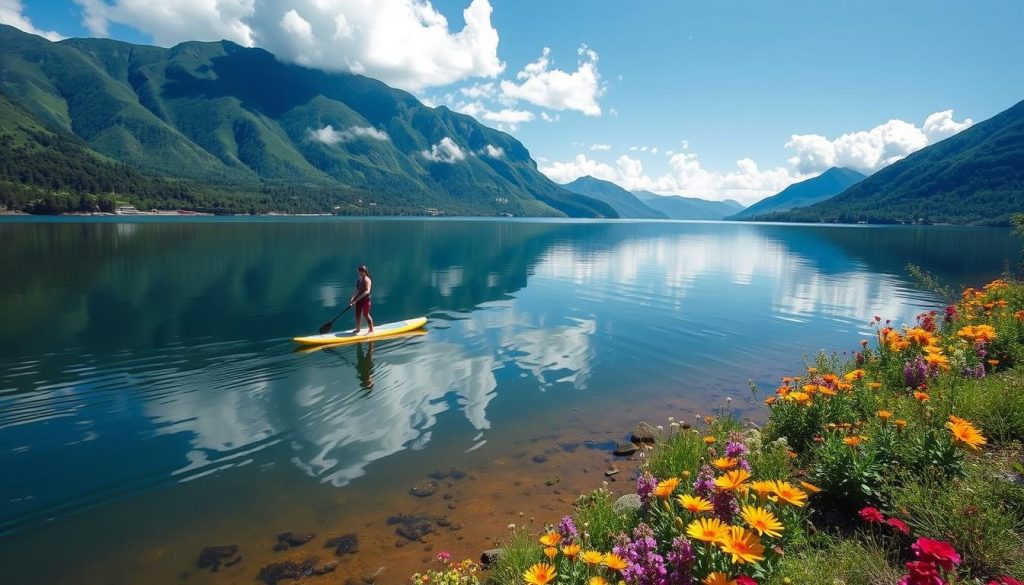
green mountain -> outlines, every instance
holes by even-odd
[[[1009,225],[1011,215],[1024,211],[1024,101],[991,118],[940,142],[922,149],[887,167],[829,200],[808,207],[763,217],[781,221],[804,221],[888,223],[939,223]]]
[[[598,179],[591,176],[583,176],[570,183],[561,186],[565,189],[607,203],[623,218],[666,219],[666,215],[647,206],[632,193],[611,182]]]
[[[56,135],[76,137],[86,150],[151,176],[176,181],[198,197],[235,201],[241,192],[270,193],[270,200],[290,200],[313,211],[422,213],[429,207],[460,214],[567,215],[577,217],[616,217],[614,210],[605,203],[567,192],[541,174],[525,147],[512,137],[445,108],[428,108],[411,95],[364,76],[318,71],[281,63],[265,50],[244,48],[226,41],[211,43],[189,42],[167,49],[102,39],[70,39],[54,43],[7,26],[0,26],[0,91],[22,110],[17,116],[0,116],[0,134],[22,134],[26,125]],[[0,180],[22,184],[6,174]]]
[[[672,195],[664,196],[646,191],[638,191],[634,193],[648,206],[661,212],[670,219],[691,220],[719,220],[744,208],[741,204],[732,200],[716,201]]]
[[[816,177],[792,184],[777,194],[761,200],[740,212],[727,218],[731,220],[750,219],[770,213],[786,211],[799,207],[803,207],[820,202],[835,196],[851,186],[865,179],[866,175],[852,169],[840,167],[832,167]]]

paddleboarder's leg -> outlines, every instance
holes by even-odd
[[[371,298],[366,298],[364,307],[365,315],[368,326],[368,333],[372,334],[374,329],[373,321],[370,315],[370,311],[372,303]]]

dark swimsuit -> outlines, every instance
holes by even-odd
[[[357,312],[368,314],[371,307],[371,295],[369,294],[355,303],[355,307]],[[365,292],[365,279],[359,278],[356,285],[357,292],[357,296]]]

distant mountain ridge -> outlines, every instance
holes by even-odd
[[[832,167],[815,177],[790,185],[777,194],[761,200],[740,212],[727,218],[731,220],[752,219],[769,213],[786,211],[799,207],[803,207],[823,201],[835,196],[866,178],[864,174],[852,169],[841,167]]]
[[[743,209],[743,205],[733,200],[718,201],[674,195],[660,195],[646,191],[634,192],[646,205],[663,213],[671,219],[688,220],[720,220]]]
[[[608,204],[623,218],[662,219],[668,219],[665,214],[646,205],[634,194],[611,182],[598,179],[591,176],[583,176],[570,183],[561,186],[567,190],[599,200]]]
[[[365,211],[370,200],[396,212],[413,213],[432,208],[459,214],[567,215],[574,217],[617,217],[613,208],[605,203],[565,191],[541,173],[525,147],[514,138],[446,108],[427,108],[412,95],[359,75],[318,71],[281,63],[268,52],[226,42],[187,42],[168,49],[103,39],[69,39],[55,43],[0,24],[0,90],[44,129],[80,138],[80,148],[151,175],[173,179],[190,188],[200,185],[245,192],[267,188],[296,190],[292,198],[302,201],[307,188],[322,194],[324,200],[310,203],[311,210]],[[12,148],[20,147],[25,124],[0,116],[0,135],[9,135]],[[16,183],[32,173],[0,175],[0,179]]]
[[[883,169],[831,199],[811,206],[761,217],[781,221],[895,223],[942,223],[1008,225],[1013,214],[1024,212],[1024,100],[998,114],[942,141],[924,148]]]

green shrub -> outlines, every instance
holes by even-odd
[[[661,441],[654,450],[650,452],[648,459],[648,470],[657,478],[662,479],[681,476],[685,470],[695,475],[700,466],[702,458],[707,454],[707,446],[703,440],[703,435],[694,429],[672,429],[668,436]]]
[[[500,541],[499,545],[503,552],[491,568],[489,582],[498,585],[518,585],[523,582],[523,574],[532,565],[543,560],[544,556],[536,537],[525,527],[514,527],[506,539]]]
[[[781,585],[785,583],[796,585],[891,585],[897,582],[904,573],[903,569],[889,560],[894,555],[878,543],[853,539],[819,537],[818,547],[800,549],[784,556],[778,571],[774,577],[766,582],[767,585]]]
[[[583,544],[589,549],[601,551],[610,551],[615,536],[621,533],[629,533],[637,522],[635,512],[631,511],[616,513],[613,507],[615,499],[609,490],[605,488],[600,488],[578,498],[574,506],[574,520],[578,529],[583,533]]]
[[[1016,370],[1012,373],[1004,373],[961,385],[954,394],[952,398],[959,415],[974,422],[988,439],[997,443],[1016,441],[1024,441],[1024,377]]]

